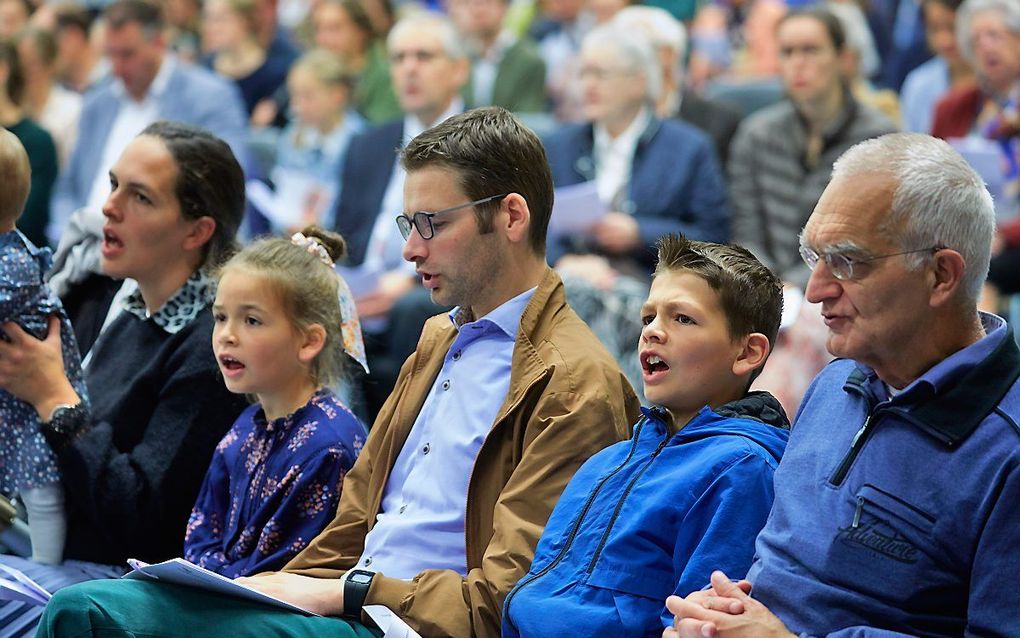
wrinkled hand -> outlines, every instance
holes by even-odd
[[[397,300],[412,289],[415,280],[403,272],[389,272],[380,276],[377,288],[372,292],[357,298],[355,302],[359,317],[363,319],[369,317],[383,316],[388,314]]]
[[[663,631],[663,638],[726,638],[743,636],[757,638],[787,638],[793,636],[778,618],[763,605],[749,596],[750,585],[747,581],[733,582],[721,571],[712,573],[710,590],[696,592],[684,598],[670,596],[666,602],[667,609],[675,615],[674,626]]]
[[[597,245],[603,250],[611,254],[622,254],[630,252],[639,246],[640,237],[638,224],[633,216],[618,212],[609,212],[592,227],[592,235]]]
[[[338,579],[323,579],[283,572],[276,572],[265,576],[245,577],[236,579],[237,582],[251,588],[322,616],[341,616],[343,612],[343,590]]]
[[[60,336],[60,320],[55,314],[49,317],[48,335],[45,340],[40,340],[27,333],[14,322],[6,322],[1,328],[11,341],[0,340],[0,387],[35,407],[40,419],[47,420],[54,407],[62,403],[75,404],[81,400],[65,375]]]

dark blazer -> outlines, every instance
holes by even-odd
[[[729,209],[723,175],[710,139],[695,127],[678,121],[653,118],[639,140],[635,154],[626,208],[637,219],[642,245],[630,256],[651,272],[656,258],[655,242],[661,235],[678,231],[693,239],[720,242],[729,240]],[[593,180],[596,172],[593,156],[593,124],[566,125],[547,139],[545,144],[555,186],[560,187]],[[561,255],[577,248],[572,241],[569,245],[561,243],[550,247],[549,259],[553,263]]]
[[[359,266],[364,260],[367,247],[375,221],[380,212],[385,193],[393,172],[395,161],[403,142],[404,122],[402,118],[369,129],[352,138],[347,149],[341,177],[341,194],[335,208],[334,229],[346,238],[349,253],[347,266]],[[394,217],[402,211],[391,211]]]
[[[730,143],[742,119],[742,114],[737,110],[723,102],[702,97],[691,90],[686,88],[681,90],[681,100],[678,118],[698,128],[710,136],[714,142],[718,158],[721,166],[725,166],[727,162]]]

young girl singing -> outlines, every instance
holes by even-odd
[[[231,578],[279,568],[300,551],[334,518],[344,476],[353,464],[365,440],[366,428],[328,388],[338,382],[348,356],[366,366],[360,327],[349,289],[333,270],[333,261],[341,257],[346,247],[340,236],[311,226],[289,239],[276,238],[260,240],[231,258],[222,268],[214,306],[213,349],[228,390],[255,396],[259,402],[245,410],[218,445],[191,516],[185,536],[185,559]]]

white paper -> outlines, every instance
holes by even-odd
[[[419,634],[410,627],[398,616],[390,609],[382,605],[366,605],[364,610],[368,615],[384,633],[383,638],[422,638]]]
[[[235,597],[280,607],[307,615],[319,615],[243,585],[231,579],[193,564],[181,558],[177,558],[151,565],[131,558],[127,562],[134,570],[122,577],[133,579],[154,579],[185,586],[189,586]]]
[[[287,229],[305,225],[304,214],[305,206],[313,197],[317,200],[316,219],[321,223],[327,209],[333,202],[335,194],[335,186],[323,183],[315,179],[293,171],[276,170],[273,175],[276,191],[272,190],[264,183],[258,180],[249,180],[246,184],[246,194],[249,201],[255,208],[269,219],[276,228]]]
[[[583,234],[588,232],[594,224],[608,213],[605,205],[599,199],[595,181],[590,181],[579,184],[557,188],[554,193],[554,204],[549,225],[549,237],[554,237],[572,234]]]
[[[50,593],[19,570],[0,564],[0,600],[13,600],[41,606],[45,605],[51,597]]]

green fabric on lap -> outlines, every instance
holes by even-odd
[[[282,609],[173,584],[129,579],[87,582],[63,589],[56,593],[47,606],[36,637],[80,638],[88,636],[96,638],[193,638],[208,636],[216,638],[265,638],[273,636],[296,638],[378,638],[382,633],[339,618],[306,616]]]

